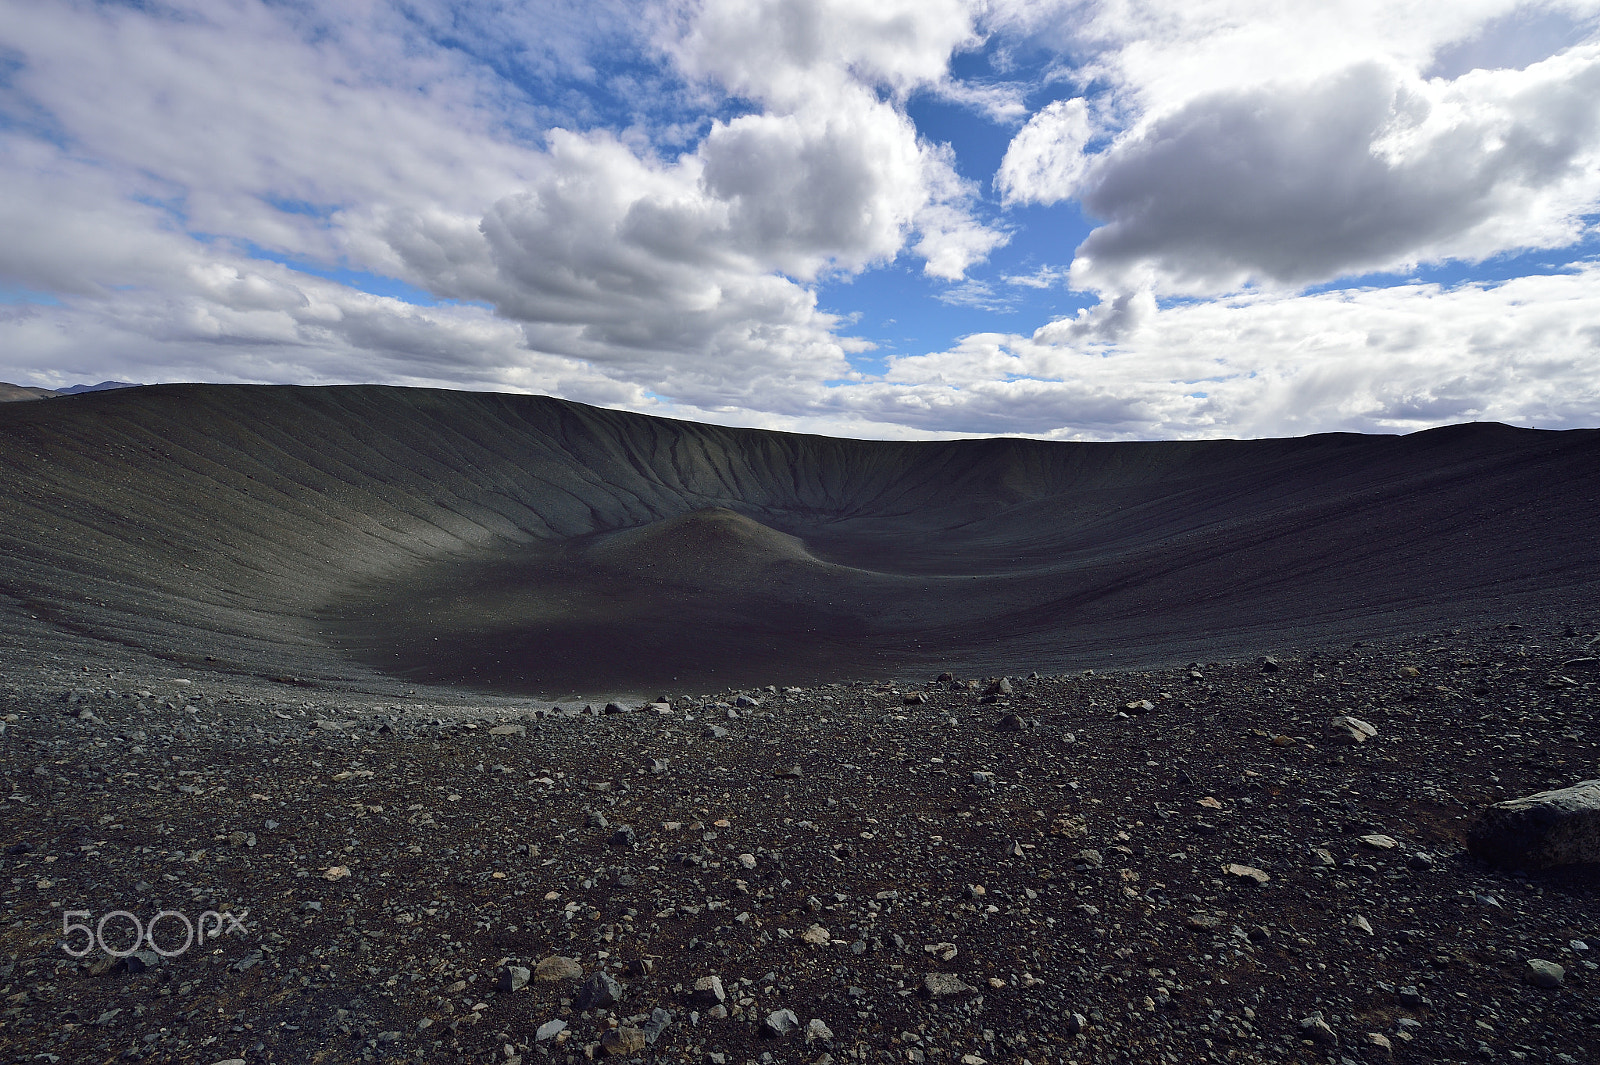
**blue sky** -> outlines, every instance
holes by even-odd
[[[1337,430],[1397,432],[1471,419],[1564,428],[1600,421],[1600,0],[1479,0],[1453,5],[1340,0],[1312,7],[1256,0],[989,1],[693,0],[641,4],[424,0],[345,7],[256,0],[0,3],[0,379],[45,386],[106,379],[400,384],[545,393],[622,408],[728,423],[873,437],[1023,434],[1068,440],[1258,436]]]

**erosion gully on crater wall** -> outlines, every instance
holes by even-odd
[[[869,442],[716,427],[629,414],[546,398],[377,387],[159,386],[0,406],[0,541],[9,563],[0,585],[13,613],[65,633],[228,668],[352,683],[425,682],[534,694],[895,676],[947,667],[974,671],[1182,661],[1278,641],[1301,643],[1493,615],[1522,603],[1591,602],[1600,588],[1600,434],[1464,425],[1398,437],[1329,434],[1288,440],[1060,444],[1011,439],[946,442]]]

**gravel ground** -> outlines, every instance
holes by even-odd
[[[609,1056],[688,1062],[1337,1062],[1370,1060],[1589,1062],[1600,1060],[1600,881],[1591,868],[1524,876],[1483,866],[1460,843],[1475,811],[1496,800],[1600,776],[1600,681],[1593,628],[1531,623],[1401,637],[1342,649],[1150,671],[669,693],[657,704],[586,708],[425,690],[405,699],[103,661],[4,662],[0,685],[5,921],[0,948],[0,1060],[62,1062],[572,1061]],[[133,955],[134,926],[161,911],[152,937]],[[1357,744],[1339,714],[1370,724],[1377,735]]]

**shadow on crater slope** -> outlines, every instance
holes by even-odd
[[[1077,444],[1002,439],[945,443],[863,442],[709,426],[614,412],[546,398],[373,387],[159,386],[0,406],[1,622],[12,639],[103,640],[177,661],[336,683],[431,682],[541,694],[778,683],[957,669],[977,672],[1159,662],[1500,616],[1518,608],[1587,609],[1600,591],[1600,431],[1542,432],[1482,423],[1391,438],[1338,434],[1286,440]]]

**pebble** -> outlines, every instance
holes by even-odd
[[[652,1009],[649,1019],[643,1026],[642,1030],[647,1043],[653,1045],[673,1022],[674,1016],[669,1010],[658,1007]]]
[[[534,971],[534,977],[538,982],[549,983],[581,979],[583,975],[583,968],[577,960],[565,956],[553,955],[545,958],[538,962]]]
[[[1370,723],[1354,717],[1342,715],[1331,719],[1330,725],[1337,738],[1353,744],[1362,744],[1378,736],[1378,730]]]
[[[925,975],[922,988],[928,997],[938,999],[967,995],[976,993],[977,989],[965,983],[959,976],[949,973],[930,973]]]
[[[573,1003],[574,1008],[580,1012],[598,1008],[609,1008],[622,998],[622,988],[609,974],[598,972],[591,975],[580,987]]]
[[[1259,885],[1264,885],[1270,881],[1270,875],[1258,868],[1236,863],[1227,863],[1222,866],[1222,870],[1229,875],[1244,879],[1248,879]]]
[[[1524,971],[1524,979],[1529,983],[1540,988],[1553,989],[1561,987],[1565,981],[1565,969],[1561,965],[1542,959],[1528,959]]]
[[[1300,1024],[1303,1035],[1318,1043],[1326,1045],[1332,1045],[1337,1043],[1337,1036],[1319,1011],[1301,1019]]]
[[[601,1036],[601,1047],[607,1055],[620,1057],[639,1053],[645,1048],[647,1040],[644,1033],[640,1028],[629,1025],[623,1025],[607,1031]]]
[[[780,1008],[769,1013],[763,1022],[762,1034],[769,1038],[782,1038],[786,1036],[798,1026],[799,1022],[798,1016],[791,1010],[786,1008]]]
[[[518,965],[506,965],[501,968],[497,976],[496,989],[501,992],[510,993],[523,989],[529,982],[531,975],[529,968]]]

